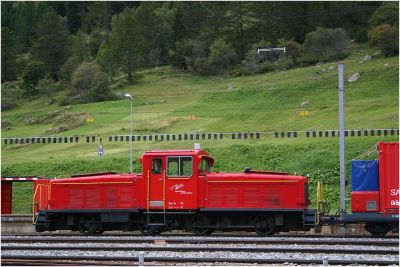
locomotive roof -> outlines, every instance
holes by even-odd
[[[188,149],[186,150],[151,150],[147,151],[142,155],[145,156],[199,156],[203,155],[208,156],[208,154],[205,150],[201,149]]]

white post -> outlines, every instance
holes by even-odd
[[[342,217],[346,212],[346,188],[345,181],[346,183],[345,170],[345,133],[344,110],[344,70],[344,66],[343,62],[339,62],[338,66],[338,70],[339,88],[338,87],[339,95],[339,125],[340,129],[339,133],[340,167],[340,207],[342,211]],[[342,235],[346,234],[346,228],[343,224],[340,231]]]
[[[328,266],[329,265],[328,261],[328,257],[327,256],[323,256],[323,266]]]
[[[145,253],[141,252],[139,254],[139,264],[137,265],[141,266],[144,266],[144,254]]]

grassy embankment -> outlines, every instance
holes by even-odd
[[[315,66],[253,76],[232,78],[212,77],[200,77],[181,73],[168,67],[149,69],[138,72],[137,84],[124,87],[121,76],[114,85],[114,90],[135,95],[134,133],[230,132],[265,131],[260,140],[202,140],[201,144],[216,158],[216,171],[241,171],[246,165],[256,169],[284,170],[305,175],[310,173],[312,182],[321,180],[328,184],[327,194],[333,208],[338,207],[338,138],[305,138],[302,133],[298,139],[274,139],[273,131],[338,129],[338,117],[337,69],[329,71],[329,66],[336,66],[336,63],[328,63],[319,68]],[[35,175],[64,177],[76,173],[112,170],[119,172],[127,172],[129,168],[129,142],[108,142],[108,135],[129,134],[130,106],[128,99],[71,106],[67,112],[79,114],[85,113],[94,117],[94,121],[53,136],[96,135],[103,137],[105,157],[97,158],[97,143],[86,143],[82,138],[79,144],[42,144],[2,145],[2,175]],[[346,105],[346,129],[398,128],[398,58],[378,58],[363,64],[358,64],[365,52],[358,52],[345,60],[345,78],[357,72],[362,76],[356,83],[346,83],[345,101]],[[50,100],[42,95],[21,103],[18,108],[3,113],[2,118],[11,121],[11,129],[2,131],[2,137],[50,136],[44,132],[50,128],[56,127],[55,123],[26,124],[21,120],[28,117],[37,119],[63,109],[55,104],[48,104]],[[348,167],[351,159],[371,148],[379,140],[397,140],[397,136],[382,137],[350,137],[346,139],[346,158]],[[29,212],[31,205],[31,187],[27,184],[15,184],[13,212],[22,213]],[[182,148],[192,148],[195,141],[151,142],[134,142],[135,159],[147,149]],[[304,117],[298,116],[298,112],[307,109],[311,115]],[[307,107],[300,106],[303,101],[310,102]],[[135,162],[135,170],[140,172],[140,166]]]

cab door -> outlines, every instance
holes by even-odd
[[[163,209],[164,207],[165,194],[164,190],[165,182],[165,163],[163,157],[151,157],[151,169],[149,170],[148,199],[148,209]]]
[[[166,184],[165,191],[166,199],[165,201],[166,209],[197,209],[197,172],[195,172],[193,156],[167,156],[166,159]]]

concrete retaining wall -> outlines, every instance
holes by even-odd
[[[2,215],[1,218],[1,232],[2,234],[23,233],[34,233],[35,231],[32,219],[32,215]]]

